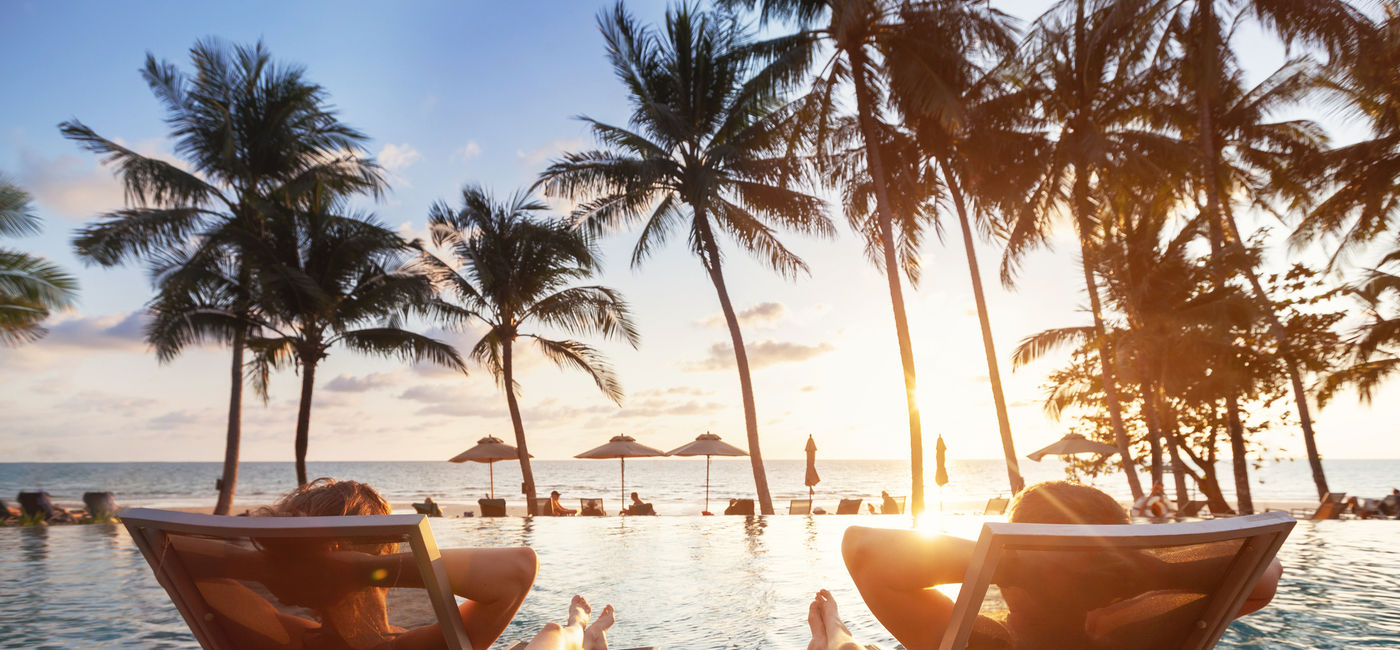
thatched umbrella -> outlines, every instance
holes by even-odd
[[[656,457],[668,455],[666,453],[654,448],[638,443],[633,437],[625,435],[619,435],[611,438],[609,442],[603,445],[576,455],[575,458],[584,459],[607,459],[618,458],[621,463],[622,494],[621,503],[626,503],[625,478],[625,457]]]
[[[720,436],[707,432],[700,435],[693,441],[668,452],[667,456],[705,456],[707,461],[706,468],[706,493],[704,510],[708,513],[708,505],[710,481],[710,460],[713,455],[728,456],[747,456],[748,452],[722,441]]]
[[[1063,456],[1084,453],[1092,453],[1109,455],[1119,453],[1120,449],[1115,446],[1090,440],[1078,433],[1072,433],[1066,435],[1058,441],[1027,455],[1029,459],[1039,462],[1044,456],[1049,455]]]
[[[478,441],[477,445],[448,460],[455,463],[470,462],[486,463],[490,469],[491,498],[494,499],[494,461],[518,459],[518,450],[514,447],[504,443],[501,439],[491,436],[486,436]]]

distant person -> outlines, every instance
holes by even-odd
[[[1400,514],[1400,490],[1393,489],[1392,494],[1382,499],[1378,509],[1384,516],[1395,517]]]
[[[873,515],[878,514],[873,503],[867,503],[866,506],[868,513]]]
[[[1155,518],[1160,518],[1174,513],[1166,496],[1163,484],[1155,483],[1149,493],[1138,499],[1134,504],[1132,512],[1136,516]]]
[[[583,500],[579,514],[582,516],[606,516],[606,512],[602,509],[601,500]]]
[[[561,494],[556,490],[551,492],[550,501],[551,514],[555,516],[571,516],[575,515],[577,511],[573,509],[566,508],[560,501]]]
[[[444,516],[443,512],[437,503],[429,496],[424,499],[423,505],[428,512],[428,516],[435,517],[442,517]]]
[[[882,500],[881,513],[888,515],[901,514],[901,506],[894,498],[889,495],[887,491],[882,491],[881,496]]]
[[[652,504],[641,500],[638,493],[634,491],[630,495],[631,502],[626,511],[628,515],[655,515],[656,513]]]

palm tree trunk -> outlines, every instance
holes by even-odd
[[[1121,415],[1121,406],[1117,391],[1112,349],[1107,337],[1094,272],[1097,263],[1093,245],[1090,240],[1089,200],[1087,194],[1087,171],[1083,165],[1076,165],[1073,191],[1075,216],[1081,248],[1082,268],[1093,319],[1102,374],[1101,378],[1115,443],[1120,451],[1120,466],[1127,478],[1134,501],[1142,497],[1143,491],[1131,453],[1130,445]]]
[[[303,359],[302,381],[295,442],[295,457],[298,486],[303,486],[307,484],[308,480],[306,468],[306,460],[309,438],[309,430],[316,365],[316,361]]]
[[[1179,443],[1174,423],[1170,429],[1164,429],[1167,451],[1172,464],[1175,491],[1177,496],[1177,510],[1183,508],[1189,502],[1189,497],[1185,474],[1185,466],[1180,457]],[[1162,409],[1155,409],[1160,413]]]
[[[522,472],[522,485],[527,501],[527,514],[537,515],[536,508],[536,491],[525,434],[518,404],[514,391],[512,341],[505,339],[502,343],[502,370],[509,411],[515,435],[517,450]]]
[[[704,264],[717,293],[730,335],[739,376],[750,460],[761,514],[770,515],[775,514],[766,477],[766,470],[762,460],[756,414],[756,407],[746,350],[736,313],[733,307],[722,272],[719,252],[702,206],[692,204],[696,225],[704,239],[703,245],[707,258]]]
[[[1324,498],[1330,491],[1317,448],[1307,393],[1302,380],[1298,362],[1279,317],[1253,268],[1244,265],[1241,270],[1247,279],[1256,302],[1265,316],[1271,335],[1275,338],[1288,375],[1294,395],[1307,455],[1319,499]],[[1222,219],[1237,245],[1243,242],[1230,210],[1223,210]]]
[[[230,403],[227,421],[226,446],[223,471],[219,484],[219,493],[213,514],[218,515],[228,515],[235,496],[240,448],[241,430],[241,402],[243,383],[244,344],[246,332],[240,328],[235,331],[232,348]]]
[[[893,218],[874,120],[874,108],[868,83],[863,73],[865,61],[864,53],[858,49],[848,51],[857,103],[857,116],[866,152],[868,169],[875,187],[879,232],[902,366],[909,420],[911,460],[911,514],[917,518],[924,510],[923,461],[920,415],[917,401],[916,378],[911,339],[903,297],[893,234]]]
[[[1249,469],[1242,422],[1237,397],[1231,393],[1226,399],[1227,426],[1229,431],[1232,455],[1232,464],[1236,488],[1238,505],[1240,514],[1248,515],[1254,513],[1249,477]]]
[[[989,317],[975,251],[974,241],[966,209],[965,201],[958,183],[946,161],[940,159],[940,164],[958,214],[979,321],[990,382],[1011,492],[1015,494],[1024,489],[1024,480],[1020,473],[1009,421],[1009,417],[999,372],[999,368],[989,321]]]
[[[1163,464],[1163,447],[1162,443],[1163,433],[1159,416],[1154,403],[1155,395],[1154,383],[1150,381],[1145,362],[1138,362],[1138,372],[1140,376],[1140,397],[1142,401],[1142,414],[1148,433],[1151,452],[1151,475],[1154,485],[1162,483],[1164,471]]]

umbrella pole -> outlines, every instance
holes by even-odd
[[[621,482],[622,482],[620,494],[620,504],[625,505],[626,501],[625,494],[625,458],[620,458],[621,470]]]
[[[707,463],[706,482],[706,498],[704,511],[708,512],[709,489],[710,483],[710,466],[711,456],[706,454]]]
[[[494,500],[494,462],[488,463],[490,478],[490,498]]]

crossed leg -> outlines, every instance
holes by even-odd
[[[849,630],[841,621],[836,603],[831,593],[826,590],[820,590],[809,607],[808,621],[812,634],[812,639],[808,646],[808,650],[865,650],[862,646],[853,639]]]
[[[570,602],[567,624],[562,626],[554,622],[547,623],[535,637],[526,645],[526,650],[607,650],[606,631],[614,622],[614,612],[611,605],[606,606],[596,621],[590,623],[591,607],[581,595],[575,595]]]

